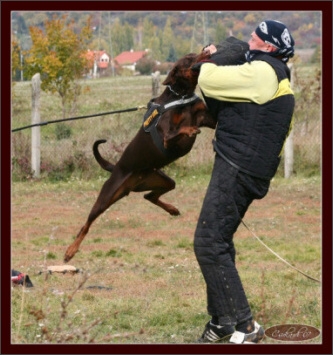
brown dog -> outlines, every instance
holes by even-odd
[[[94,220],[115,202],[132,192],[151,191],[143,196],[151,202],[160,207],[172,215],[179,215],[179,210],[175,207],[160,200],[160,196],[175,188],[175,181],[159,170],[190,151],[202,126],[214,129],[217,124],[210,115],[204,103],[199,97],[194,94],[197,83],[198,72],[191,70],[192,65],[206,58],[208,54],[202,53],[198,55],[189,54],[177,61],[163,83],[168,86],[161,95],[150,102],[143,124],[134,138],[129,144],[123,153],[119,161],[114,165],[102,158],[98,150],[98,145],[106,140],[95,141],[93,148],[94,156],[102,168],[112,173],[111,177],[105,182],[87,220],[74,241],[68,248],[63,261],[68,262],[75,254]]]

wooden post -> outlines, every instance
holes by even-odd
[[[293,134],[294,130],[292,129],[289,135],[286,140],[284,148],[284,177],[289,179],[292,175],[293,171],[294,160],[293,141]],[[293,88],[294,77],[292,68],[292,64],[288,64],[289,68],[291,72],[291,88]]]
[[[152,74],[152,96],[153,98],[158,96],[159,95],[160,81],[160,73],[161,72],[157,71],[153,73]]]
[[[286,140],[284,149],[285,151],[284,170],[284,176],[285,178],[289,178],[292,176],[293,170],[294,157],[293,154],[293,138],[294,130],[291,130],[291,131],[287,139]]]
[[[40,175],[40,126],[35,126],[37,127],[32,127],[31,136],[31,169],[33,173],[33,176],[38,178]],[[32,124],[40,123],[40,74],[38,73],[32,77]]]

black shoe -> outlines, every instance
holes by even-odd
[[[221,326],[212,324],[210,321],[206,324],[204,331],[202,335],[198,340],[199,343],[215,343],[228,340],[230,337],[234,332],[235,331],[233,326]]]
[[[252,344],[259,343],[264,337],[265,333],[263,328],[256,322],[254,322],[254,331],[250,333],[244,333],[239,331],[235,331],[232,335],[229,341],[230,343],[241,344]]]

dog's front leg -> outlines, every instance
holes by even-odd
[[[202,110],[197,111],[195,116],[196,120],[196,123],[198,127],[205,127],[214,129],[216,128],[217,120],[218,119],[214,119],[213,115],[206,109]]]
[[[216,128],[217,120],[217,118],[212,115],[203,101],[200,101],[194,105],[192,113],[195,118],[196,125],[199,127],[206,127],[214,129]]]
[[[192,137],[200,133],[201,132],[199,128],[195,126],[181,126],[177,131],[170,133],[165,134],[164,139],[164,147],[167,149],[169,147],[178,140],[181,135],[186,135],[190,137]]]

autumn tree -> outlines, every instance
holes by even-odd
[[[13,39],[11,45],[11,62],[12,76],[12,80],[14,79],[18,79],[19,75],[19,71],[21,70],[21,62],[20,58],[21,54],[21,50],[19,45],[16,39]]]
[[[87,43],[91,36],[91,32],[90,19],[77,35],[73,29],[74,25],[73,21],[66,23],[67,16],[62,16],[61,18],[53,17],[53,19],[45,21],[45,31],[38,27],[30,27],[30,33],[32,41],[32,47],[25,55],[26,69],[32,78],[35,73],[40,73],[42,81],[41,86],[42,90],[52,93],[58,93],[62,101],[62,109],[63,117],[66,117],[66,108],[71,106],[75,103],[81,88],[78,81],[87,69],[88,61],[85,54],[88,47]]]

